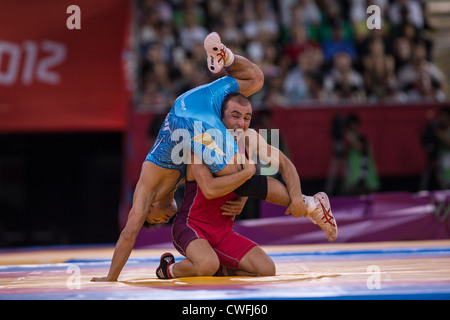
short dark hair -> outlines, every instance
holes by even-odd
[[[158,223],[150,223],[146,221],[143,224],[143,228],[148,229],[146,230],[150,230],[154,228],[160,224]]]
[[[243,106],[246,106],[250,104],[250,100],[245,96],[243,94],[236,92],[232,92],[234,93],[229,93],[225,98],[222,104],[221,111],[221,118],[223,118],[224,112],[229,101],[232,100],[239,104]]]

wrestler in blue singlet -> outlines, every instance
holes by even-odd
[[[179,150],[188,151],[192,150],[200,157],[213,173],[220,171],[230,162],[237,150],[233,137],[223,124],[221,120],[221,110],[224,99],[228,94],[241,91],[237,82],[233,77],[225,76],[211,83],[200,86],[188,91],[177,98],[165,119],[157,138],[145,161],[150,161],[161,167],[180,171],[179,182],[185,177],[187,160],[190,156],[190,152],[184,152]]]

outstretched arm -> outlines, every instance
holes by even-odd
[[[151,162],[147,161],[142,166],[141,176],[136,187],[133,198],[133,205],[128,216],[126,225],[122,231],[116,245],[108,275],[105,277],[95,277],[90,281],[117,281],[122,269],[130,256],[139,232],[143,225],[151,209],[153,203],[160,201],[167,204],[172,202],[173,192],[170,191],[178,179],[179,173],[174,170],[166,169],[161,168]]]
[[[90,280],[94,282],[109,281],[117,281],[119,276],[131,253],[135,243],[137,235],[143,224],[150,209],[154,194],[155,193],[148,193],[146,189],[138,183],[135,193],[135,197],[132,209],[130,211],[126,225],[121,233],[116,245],[112,259],[108,275],[105,277],[95,277]]]

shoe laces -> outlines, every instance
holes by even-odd
[[[320,199],[318,199],[320,204],[322,208],[323,216],[320,218],[326,223],[328,223],[334,227],[336,227],[335,223],[333,223],[334,218],[330,215],[331,208],[330,207],[327,211],[325,208]]]
[[[225,63],[226,53],[226,51],[225,46],[222,45],[222,47],[217,54],[218,58],[219,56],[218,62],[222,61],[223,59]]]

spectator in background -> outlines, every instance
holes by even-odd
[[[290,30],[290,38],[288,42],[284,47],[283,54],[289,64],[290,65],[294,65],[298,61],[298,57],[305,52],[310,50],[319,48],[320,46],[318,42],[307,38],[306,28],[300,23],[294,23]]]
[[[427,60],[426,46],[422,41],[414,45],[410,62],[403,66],[398,73],[398,79],[400,87],[408,94],[409,100],[425,99],[430,100],[441,101],[445,101],[445,94],[446,80],[444,74],[437,68],[435,64]]]
[[[172,9],[170,5],[164,1],[160,1],[146,0],[141,3],[141,8],[138,13],[138,17],[140,24],[138,39],[139,39],[140,43],[145,45],[149,43],[157,41],[159,32],[158,25],[162,23],[168,24],[172,21],[173,15]]]
[[[192,13],[195,17],[195,24],[205,27],[206,24],[209,18],[205,10],[204,2],[203,0],[199,1],[195,0],[163,0],[170,3],[173,7],[173,18],[172,22],[176,28],[178,30],[186,25],[185,16],[186,12]]]
[[[366,24],[367,16],[366,10],[367,8],[367,0],[353,0],[350,2],[349,15],[349,19],[352,25],[354,35],[355,45],[356,49],[359,55],[358,48],[364,41],[368,36],[370,30],[368,29]]]
[[[328,102],[333,99],[328,95],[324,88],[324,77],[323,73],[317,70],[312,70],[314,71],[309,71],[305,73],[305,82],[307,89],[307,93],[303,100],[305,102],[313,103],[316,102]]]
[[[321,14],[314,0],[284,0],[278,2],[281,26],[280,41],[284,46],[292,37],[292,31],[295,25],[299,24],[304,28],[309,38],[313,33],[314,35],[321,21]]]
[[[279,32],[279,26],[276,14],[271,2],[267,0],[257,0],[253,1],[244,1],[244,19],[242,27],[244,35],[248,41],[256,40],[262,33],[268,41],[273,41],[277,40]]]
[[[300,55],[298,57],[297,65],[292,69],[288,73],[285,79],[283,86],[283,90],[287,100],[293,105],[301,103],[305,99],[309,96],[308,87],[305,78],[306,73],[315,71],[320,72],[322,71],[323,61],[321,52],[320,48],[316,48],[307,51]]]
[[[144,89],[144,93],[141,102],[141,108],[146,109],[150,109],[156,113],[161,113],[166,111],[168,106],[172,105],[172,104],[175,99],[173,95],[173,82],[169,74],[168,66],[163,63],[154,66],[152,72],[147,73],[145,77]]]
[[[352,66],[352,61],[350,55],[345,52],[339,52],[335,54],[333,61],[333,67],[326,77],[325,80],[325,90],[327,90],[328,94],[335,97],[335,99],[341,100],[354,101],[352,102],[362,101],[365,99],[364,84],[362,76]]]
[[[238,27],[236,19],[236,15],[230,10],[226,10],[221,14],[222,30],[220,33],[225,43],[237,45],[235,44],[241,45],[243,41],[243,33]]]
[[[182,47],[188,52],[192,51],[193,44],[198,43],[203,43],[203,41],[209,32],[201,25],[197,22],[197,18],[196,13],[194,9],[189,9],[191,10],[184,11],[183,18],[184,16],[184,23],[180,30],[180,39]]]
[[[246,1],[244,4],[244,20],[242,28],[244,36],[247,40],[245,49],[249,57],[258,65],[265,59],[265,48],[271,46],[278,46],[279,27],[276,14],[271,2],[266,0],[257,0],[253,1]],[[257,97],[253,97],[252,102],[257,102],[253,100]]]
[[[321,23],[316,30],[312,29],[310,35],[312,38],[317,40],[322,43],[330,41],[336,38],[335,28],[339,28],[340,33],[339,34],[340,41],[343,41],[352,43],[354,39],[352,27],[351,23],[347,20],[341,11],[341,6],[338,1],[330,0],[324,0],[318,1],[322,14],[322,18]]]
[[[297,65],[289,71],[285,79],[283,86],[283,91],[286,98],[292,106],[293,105],[300,103],[303,98],[307,95],[307,89],[305,81],[304,76],[310,66],[309,66],[308,62],[307,55],[300,55],[298,59]]]
[[[329,64],[333,61],[335,54],[339,52],[343,52],[347,53],[352,60],[356,60],[357,56],[356,50],[353,41],[349,40],[344,37],[344,21],[339,18],[335,18],[332,22],[332,34],[331,38],[323,41],[322,43],[322,47],[324,54],[325,62]]]
[[[349,0],[345,1],[323,0],[229,0],[137,0],[137,36],[139,52],[138,59],[137,107],[142,107],[146,110],[159,112],[170,99],[190,87],[209,82],[220,75],[211,75],[205,67],[202,41],[207,31],[217,30],[229,44],[230,50],[250,57],[262,66],[266,75],[266,83],[263,89],[252,98],[255,108],[269,107],[271,103],[281,106],[291,106],[317,99],[321,101],[340,100],[364,101],[365,97],[375,102],[388,100],[402,101],[419,98],[441,101],[445,99],[446,79],[431,61],[431,43],[427,42],[423,35],[424,24],[423,9],[419,0]],[[367,15],[366,10],[371,3],[380,6],[382,16],[382,29],[369,30],[366,25]],[[352,65],[351,71],[337,72],[334,60],[336,53],[345,52],[351,57]],[[371,44],[380,39],[384,44],[384,58],[368,58]],[[412,53],[425,40],[427,62],[416,63]],[[363,76],[365,87],[360,91],[358,73]],[[394,75],[391,71],[391,54],[394,59]],[[192,69],[197,70],[199,76],[191,77]],[[306,54],[305,62],[299,63],[302,54]],[[316,53],[317,57],[308,56],[311,50]],[[395,77],[400,85],[395,87]],[[346,76],[336,76],[335,72]]]
[[[174,56],[173,54],[176,47],[175,31],[172,24],[164,22],[158,25],[158,42],[160,43],[164,62],[166,63],[172,63],[174,60]]]
[[[263,58],[260,64],[260,67],[266,77],[271,78],[281,76],[282,70],[280,66],[281,64],[279,61],[279,51],[281,51],[276,43],[266,46],[264,46],[263,51]]]
[[[324,188],[326,193],[336,195],[336,182],[341,168],[344,164],[344,142],[343,138],[344,134],[344,128],[346,124],[347,120],[347,116],[337,111],[332,121],[330,133],[332,145],[332,156],[329,169],[328,177]]]
[[[293,24],[299,23],[306,27],[311,26],[318,26],[321,21],[321,14],[319,8],[314,0],[283,0],[278,2],[280,14],[281,25],[286,29],[290,29]]]
[[[389,18],[392,24],[393,28],[397,28],[406,23],[410,23],[420,30],[424,28],[424,17],[421,5],[419,1],[415,0],[394,0],[391,4],[389,8]]]
[[[201,42],[197,42],[193,44],[192,51],[188,53],[187,57],[193,64],[194,71],[196,74],[196,76],[192,78],[191,84],[193,87],[210,82],[214,79],[210,71],[209,71],[205,62],[204,50],[203,41]],[[225,73],[219,73],[222,75]]]
[[[164,57],[162,47],[158,41],[149,45],[148,46],[146,54],[142,62],[139,77],[139,90],[142,94],[139,106],[145,110],[151,110],[157,113],[160,112],[170,105],[173,97],[173,83],[168,65],[164,61]]]
[[[301,20],[307,27],[312,26],[316,26],[320,24],[321,18],[320,11],[316,3],[316,1],[312,0],[298,0],[296,5],[294,6],[293,11],[293,18],[298,17],[299,21]]]
[[[268,109],[270,108],[283,107],[289,107],[290,103],[283,92],[283,79],[282,75],[277,77],[273,77],[269,79],[265,80],[265,85],[267,85],[267,90],[264,97],[264,108]]]
[[[213,79],[210,75],[202,58],[202,64],[200,69],[198,65],[199,61],[193,57],[191,58],[186,58],[179,68],[179,72],[174,78],[173,82],[174,82],[173,88],[176,97],[187,91],[193,88],[198,86],[212,81]],[[201,47],[203,51],[204,50],[202,45]],[[197,46],[193,47],[196,48]]]
[[[421,40],[421,36],[416,27],[412,24],[408,22],[405,22],[394,30],[393,35],[396,36],[405,37],[411,44],[412,45],[416,43]]]
[[[266,105],[269,96],[273,94],[278,96],[277,97],[273,96],[270,98],[279,99],[278,104],[283,106],[284,102],[280,100],[284,99],[278,95],[276,91],[280,89],[280,82],[283,75],[282,65],[283,64],[279,62],[280,58],[280,53],[281,49],[275,44],[271,45],[266,45],[263,50],[264,56],[262,60],[259,65],[265,76],[265,80],[263,88],[258,92],[251,97],[252,101],[255,106],[255,110],[267,107]]]
[[[390,38],[387,34],[387,30],[383,28],[381,29],[373,29],[368,31],[367,35],[364,39],[360,39],[356,42],[355,40],[355,46],[357,53],[357,58],[356,62],[355,67],[358,71],[362,72],[364,71],[363,60],[364,56],[367,56],[370,52],[370,47],[372,42],[377,40],[382,42],[384,49],[384,53],[388,55],[391,54],[393,50]]]
[[[363,75],[366,93],[369,101],[373,101],[382,100],[387,97],[393,95],[394,91],[398,91],[397,81],[395,75],[395,62],[393,56],[389,55],[385,53],[384,42],[378,38],[374,38],[369,46],[369,52],[366,56],[362,57],[362,62],[364,73]]]
[[[433,110],[427,113],[427,123],[426,128],[422,135],[421,139],[427,155],[427,164],[421,180],[420,189],[418,190],[442,189],[450,189],[450,106],[440,108],[437,118]]]
[[[411,58],[411,43],[404,37],[399,37],[394,40],[394,45],[393,54],[395,61],[395,73],[397,74],[399,70],[407,64],[408,64]]]
[[[439,184],[442,189],[450,189],[450,107],[440,109],[436,131],[437,143],[437,179]]]
[[[145,79],[147,74],[153,72],[154,68],[157,64],[164,63],[163,58],[163,52],[161,46],[158,42],[154,42],[143,46],[144,53],[141,62],[140,60],[139,79],[141,81],[140,85],[144,85]]]
[[[343,150],[345,162],[344,190],[345,194],[353,195],[364,194],[375,191],[380,188],[380,184],[369,141],[367,139],[360,131],[360,118],[355,114],[350,114],[346,120],[343,131]]]

